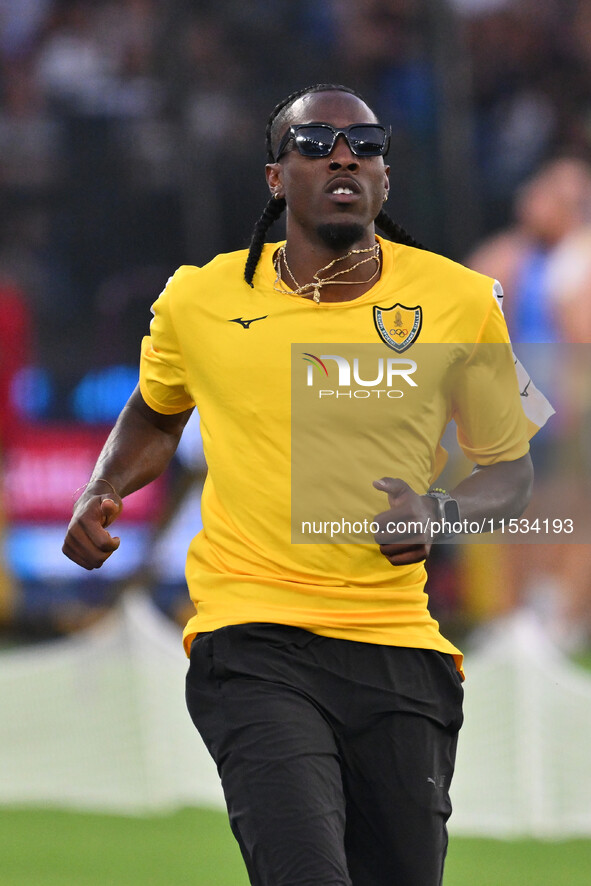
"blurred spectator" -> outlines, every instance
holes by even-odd
[[[514,221],[509,227],[484,240],[464,261],[468,266],[499,279],[504,289],[504,310],[512,340],[516,342],[550,342],[560,340],[562,332],[554,321],[554,314],[548,302],[547,277],[546,270],[550,251],[570,232],[591,220],[591,167],[583,161],[573,158],[561,158],[548,163],[518,190],[514,202]]]
[[[61,167],[60,154],[59,128],[44,106],[29,59],[4,60],[3,100],[0,106],[0,182],[2,189],[14,196],[24,197],[48,192],[56,183]]]
[[[560,352],[567,380],[562,384],[564,420],[571,442],[568,473],[578,492],[588,491],[591,484],[591,246],[591,225],[587,225],[566,236],[550,255],[548,263],[548,290],[556,324],[560,328],[563,341],[575,347],[564,347]]]
[[[568,342],[591,344],[591,226],[587,225],[575,230],[563,239],[549,255],[548,266],[548,286],[550,302],[556,322],[560,327],[563,340]]]
[[[565,157],[548,162],[517,191],[514,200],[514,220],[509,227],[485,239],[464,261],[470,266],[501,281],[505,294],[503,306],[510,333],[519,357],[519,342],[550,343],[568,340],[566,326],[558,321],[550,291],[549,258],[559,243],[591,219],[591,167],[581,159]],[[565,620],[557,616],[556,601],[565,591],[557,592],[556,566],[557,540],[548,537],[549,544],[503,544],[466,546],[461,553],[465,608],[477,620],[503,614],[521,605],[530,605],[543,614],[544,621],[555,620],[553,635],[566,643]],[[554,379],[542,386],[559,413],[532,443],[532,456],[537,474],[533,507],[541,508],[543,517],[548,517],[549,502],[557,502],[554,482],[561,459],[561,434],[565,432],[564,393]],[[547,377],[548,348],[529,349],[526,363],[536,382]],[[571,552],[576,545],[565,545]]]
[[[151,76],[151,57],[156,30],[156,6],[154,0],[126,0],[118,3],[108,0],[96,3],[91,0],[70,0],[55,4],[55,17],[43,40],[37,58],[36,73],[42,92],[54,107],[65,112],[101,116],[135,116],[150,113],[158,100],[158,84]]]
[[[472,601],[489,617],[524,605],[536,612],[549,636],[567,652],[574,653],[591,648],[591,562],[588,543],[580,543],[591,531],[591,457],[589,443],[591,436],[591,330],[591,225],[578,224],[567,233],[564,221],[570,217],[573,206],[585,203],[589,172],[586,168],[581,179],[565,177],[567,200],[551,199],[554,192],[550,186],[537,185],[530,203],[539,205],[534,217],[545,222],[543,230],[554,235],[546,238],[550,244],[558,233],[563,235],[553,247],[545,250],[544,274],[545,312],[556,343],[537,349],[540,364],[550,368],[545,377],[554,380],[553,400],[557,413],[552,422],[553,432],[544,438],[545,456],[537,467],[534,496],[526,514],[530,520],[553,518],[572,520],[575,528],[574,542],[570,542],[567,534],[545,534],[524,544],[498,545],[465,553],[469,567],[475,557],[494,566],[494,587],[489,577],[478,585],[480,600]],[[488,608],[481,603],[488,598]]]
[[[551,303],[564,340],[576,346],[562,351],[565,373],[564,394],[566,418],[569,433],[568,468],[562,471],[560,479],[562,483],[561,495],[567,498],[569,511],[573,519],[590,529],[591,461],[591,226],[587,225],[565,237],[551,254],[548,263],[548,285]],[[574,651],[591,647],[591,561],[588,544],[561,545],[555,550],[556,576],[555,627],[562,643]]]

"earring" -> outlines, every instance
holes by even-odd
[[[281,196],[278,191],[277,191],[273,193],[273,199],[277,200],[281,199]]]
[[[384,194],[383,199],[383,203],[385,203],[387,201],[389,194],[387,190]]]

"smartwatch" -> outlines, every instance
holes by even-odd
[[[426,495],[431,498],[435,499],[437,504],[437,519],[441,524],[445,523],[449,525],[448,531],[442,531],[436,536],[436,540],[450,540],[460,533],[452,531],[453,525],[461,522],[459,507],[457,501],[453,498],[443,489],[431,489]]]

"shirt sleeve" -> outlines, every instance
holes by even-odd
[[[543,394],[537,387],[526,369],[517,357],[513,354],[522,406],[526,415],[528,426],[528,437],[533,437],[546,423],[551,416],[555,414],[555,410]],[[501,284],[495,280],[493,287],[493,294],[502,313],[503,309],[503,292]]]
[[[458,442],[466,456],[476,464],[489,465],[502,461],[510,461],[521,457],[529,451],[528,423],[522,406],[514,357],[505,321],[497,301],[491,297],[491,303],[476,342],[466,360],[457,367],[453,388],[453,417],[456,422]]]
[[[140,363],[140,391],[147,404],[156,411],[165,414],[173,414],[192,408],[195,404],[187,388],[185,367],[180,345],[174,325],[171,308],[172,301],[180,284],[180,270],[169,279],[165,288],[152,307],[153,318],[150,325],[150,334],[142,340]]]

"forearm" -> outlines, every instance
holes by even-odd
[[[502,462],[484,467],[479,466],[449,493],[457,501],[461,518],[465,521],[478,521],[484,519],[509,519],[520,516],[527,506],[531,497],[533,485],[533,469],[530,456],[527,454],[521,458],[511,462]]]
[[[190,412],[172,416],[161,415],[148,408],[137,388],[125,406],[107,440],[97,461],[87,488],[90,493],[100,477],[108,481],[122,498],[156,479],[165,470],[176,450],[181,434]],[[100,491],[106,491],[102,486]]]
[[[87,569],[99,568],[119,546],[119,538],[111,535],[108,529],[121,512],[122,498],[152,481],[164,471],[173,455],[191,410],[168,416],[155,412],[144,401],[137,388],[125,406],[98,459],[89,483],[75,505],[62,550],[73,561]]]

